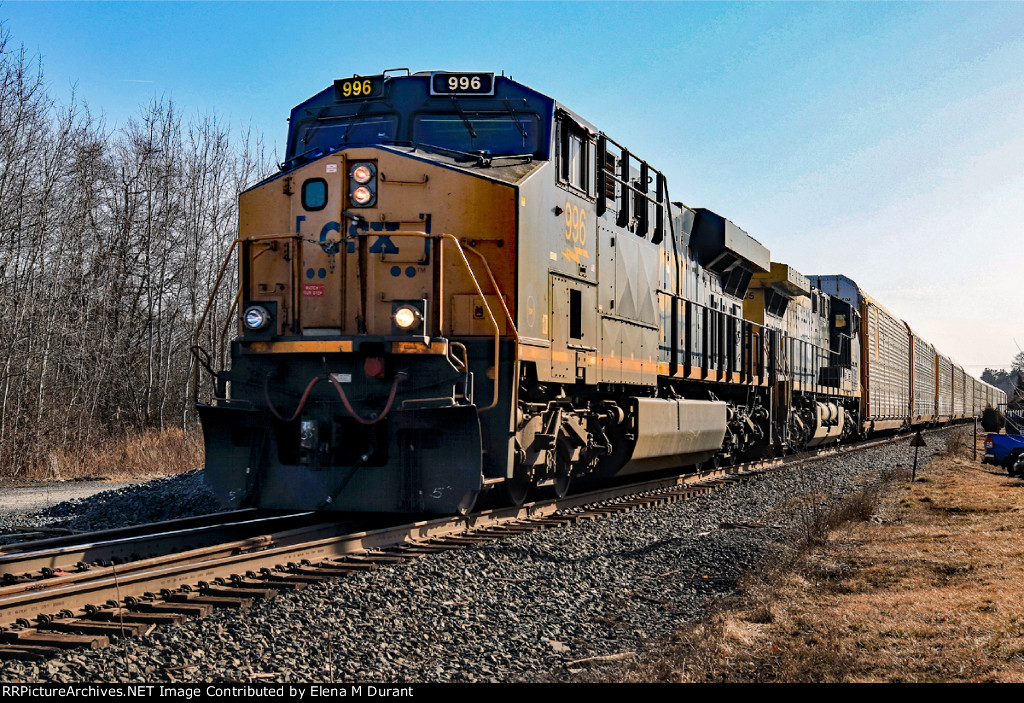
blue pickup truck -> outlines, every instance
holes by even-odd
[[[988,433],[985,439],[985,455],[982,462],[1004,467],[1011,476],[1018,475],[1024,475],[1024,435]]]

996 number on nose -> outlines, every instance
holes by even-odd
[[[335,100],[364,99],[378,97],[383,94],[383,75],[375,76],[355,76],[351,78],[334,80]]]
[[[432,75],[431,93],[435,95],[449,95],[453,94],[476,95],[492,95],[494,88],[494,73],[436,73]]]

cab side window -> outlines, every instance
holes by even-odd
[[[559,182],[573,190],[588,196],[593,196],[595,183],[593,162],[595,155],[595,149],[589,134],[571,118],[561,118],[558,127],[558,157],[559,163],[558,176]]]

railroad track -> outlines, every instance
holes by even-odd
[[[352,523],[324,522],[314,514],[304,513],[266,517],[247,510],[88,535],[47,539],[0,550],[0,629],[0,659],[46,659],[67,648],[106,646],[112,638],[146,635],[156,626],[208,615],[216,608],[249,608],[253,602],[348,574],[510,536],[624,512],[641,507],[684,500],[769,472],[790,469],[815,461],[906,439],[904,435],[803,455],[633,483],[510,508],[488,510],[470,515],[353,531]]]

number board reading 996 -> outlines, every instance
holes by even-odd
[[[494,95],[494,73],[436,73],[432,75],[431,88],[431,95],[449,95],[453,94],[470,95]]]
[[[383,96],[383,75],[374,75],[372,76],[358,76],[334,81],[335,95],[335,100],[365,99]]]

